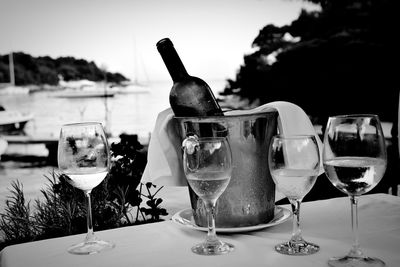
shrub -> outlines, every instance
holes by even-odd
[[[160,221],[162,216],[168,215],[166,209],[159,207],[163,200],[155,196],[162,189],[151,183],[142,184],[140,180],[146,163],[146,151],[138,141],[136,135],[126,135],[122,134],[120,143],[112,143],[111,148],[112,166],[109,173],[102,183],[92,191],[92,200],[93,222],[95,230],[102,230],[131,225]],[[11,195],[7,197],[4,212],[0,214],[0,228],[3,238],[0,244],[0,248],[13,244],[86,232],[86,206],[84,194],[81,190],[75,188],[68,183],[65,174],[60,174],[53,170],[49,175],[45,176],[49,182],[46,188],[41,190],[43,198],[34,200],[33,210],[30,202],[25,200],[22,184],[17,180],[12,183]],[[143,206],[143,201],[147,206]]]

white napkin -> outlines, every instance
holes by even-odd
[[[158,114],[155,126],[151,136],[148,151],[148,161],[142,177],[142,182],[152,182],[158,185],[166,185],[185,186],[187,184],[182,165],[181,144],[182,141],[178,132],[179,127],[172,119],[174,115],[172,110],[169,108]],[[265,104],[251,110],[231,111],[224,114],[228,115],[258,113],[273,109],[277,111],[279,115],[278,120],[278,128],[280,134],[287,135],[308,135],[312,134],[316,136],[320,151],[320,156],[322,156],[322,143],[306,113],[298,106],[290,102],[278,101]],[[321,162],[321,174],[323,171]]]

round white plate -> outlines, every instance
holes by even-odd
[[[240,227],[224,228],[216,228],[216,231],[220,233],[237,233],[242,232],[253,231],[262,229],[280,224],[291,218],[292,212],[286,208],[279,206],[275,206],[274,218],[269,222],[264,224],[260,224],[253,226]],[[202,231],[208,231],[208,227],[201,227],[196,225],[192,213],[192,209],[188,208],[178,212],[172,216],[171,220],[178,224],[183,225],[190,228]]]

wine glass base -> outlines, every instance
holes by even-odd
[[[385,263],[381,260],[377,258],[365,257],[343,256],[345,257],[337,257],[331,258],[328,262],[329,266],[336,267],[350,267],[348,266],[355,267],[359,267],[368,266],[373,267],[371,266],[377,267],[381,267],[385,266]]]
[[[82,255],[86,255],[93,254],[109,250],[115,247],[115,244],[105,241],[99,240],[95,240],[93,241],[89,241],[80,243],[72,246],[68,248],[68,252],[72,254]]]
[[[228,253],[234,250],[234,246],[231,244],[219,241],[218,242],[208,243],[206,242],[195,245],[192,249],[193,252],[200,255],[220,255]]]
[[[294,242],[290,241],[279,244],[275,246],[275,250],[280,253],[282,254],[289,255],[310,255],[315,253],[319,251],[320,247],[318,245],[311,243],[307,242],[303,240],[304,241],[298,242]]]

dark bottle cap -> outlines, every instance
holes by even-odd
[[[162,47],[167,46],[173,46],[173,45],[172,41],[168,38],[164,38],[160,40],[159,40],[156,45],[158,50],[162,49]]]

